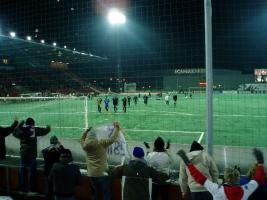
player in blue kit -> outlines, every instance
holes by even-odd
[[[109,103],[110,101],[106,95],[106,97],[104,101],[105,109],[108,113],[109,109]]]

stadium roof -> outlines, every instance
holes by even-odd
[[[59,47],[47,44],[38,43],[34,41],[30,41],[8,36],[0,35],[0,58],[8,58],[10,61],[10,65],[22,66],[27,67],[27,66],[34,67],[45,67],[49,66],[51,62],[60,62],[68,64],[76,64],[89,63],[95,61],[100,61],[107,60],[107,58],[94,55],[90,53],[81,52],[74,50]]]

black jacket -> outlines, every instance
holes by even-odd
[[[20,151],[21,159],[26,160],[36,159],[37,155],[37,137],[39,136],[43,136],[49,133],[50,132],[50,128],[48,125],[46,128],[42,128],[31,126],[22,126],[24,125],[24,121],[22,121],[15,129],[14,133],[13,134],[16,138],[20,139]]]
[[[114,168],[116,169],[111,172],[111,177],[114,178],[120,178],[124,175],[126,177],[125,182],[123,194],[123,199],[128,200],[149,200],[149,195],[148,178],[152,178],[152,181],[156,183],[164,184],[168,177],[166,174],[157,171],[153,168],[148,166],[147,165],[146,163],[140,160],[131,160],[128,165],[118,166],[120,167]]]
[[[71,163],[67,163],[59,162],[54,164],[51,170],[48,179],[50,187],[51,185],[52,187],[52,191],[54,195],[63,196],[73,196],[75,187],[81,183],[81,179],[82,177],[78,166]]]
[[[64,149],[65,148],[61,145],[50,145],[50,146],[42,150],[42,152],[44,160],[44,173],[47,177],[48,176],[52,168],[54,163],[59,162],[59,159],[61,154]]]
[[[3,159],[5,159],[6,153],[5,138],[7,136],[12,133],[18,124],[18,120],[17,122],[16,119],[10,127],[4,127],[6,128],[0,127],[0,160]]]

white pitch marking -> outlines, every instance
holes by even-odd
[[[202,132],[198,140],[198,143],[201,143],[202,140],[205,133],[206,132]]]

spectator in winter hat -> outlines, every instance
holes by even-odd
[[[160,137],[159,138],[158,136],[154,142],[154,147],[152,152],[148,153],[146,160],[147,160],[148,164],[148,165],[152,167],[158,171],[166,173],[169,173],[169,168],[172,162],[172,159],[170,155],[167,151],[170,145],[170,141],[167,142],[167,146],[165,149],[165,144],[164,140]],[[168,188],[166,185],[166,184],[161,185],[157,184],[153,184],[152,196],[152,200],[157,199],[158,195],[162,196],[161,197],[161,199],[168,199]]]
[[[217,181],[219,177],[219,172],[217,167],[214,161],[207,153],[203,151],[204,149],[202,145],[197,142],[193,141],[190,148],[190,152],[187,155],[189,159],[207,178],[213,182],[217,183]],[[185,163],[181,160],[180,164],[179,181],[182,194],[185,198],[187,191],[188,186],[191,192],[191,199],[194,200],[212,200],[212,195],[207,191],[205,187],[196,182],[191,175],[186,167]]]

